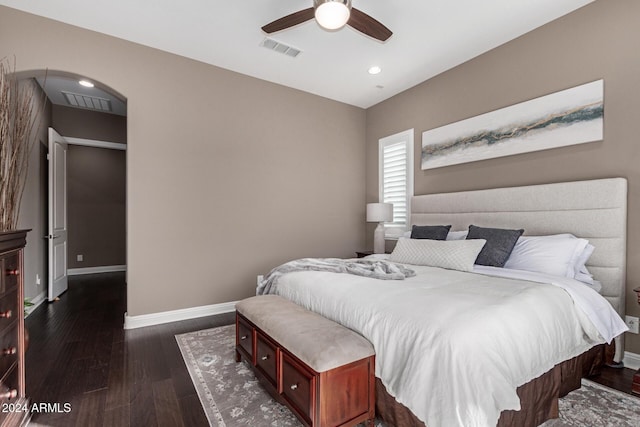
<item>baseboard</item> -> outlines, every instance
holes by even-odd
[[[237,301],[230,302],[203,306],[199,306],[190,308],[161,312],[135,316],[130,316],[125,312],[124,329],[133,329],[184,320],[220,314],[229,313],[235,311],[235,306]]]
[[[46,292],[43,292],[38,295],[30,300],[33,305],[29,307],[25,307],[25,317],[29,316],[34,310],[46,300]]]
[[[623,360],[625,367],[636,370],[640,368],[640,355],[632,352],[625,351]]]
[[[93,267],[77,268],[73,268],[67,269],[67,275],[71,276],[78,275],[91,274],[113,272],[122,272],[127,270],[126,265],[113,265],[109,266],[101,266]]]

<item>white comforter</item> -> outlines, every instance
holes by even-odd
[[[472,426],[495,426],[502,410],[521,408],[515,388],[545,373],[559,362],[576,356],[597,344],[605,341],[594,324],[561,286],[514,279],[486,276],[491,273],[475,274],[429,267],[408,266],[416,270],[417,276],[403,281],[385,281],[349,275],[324,272],[294,272],[281,277],[274,292],[358,332],[373,343],[376,353],[376,376],[381,379],[388,392],[430,427]],[[615,334],[620,325],[613,320],[614,327],[607,335]],[[594,291],[578,284],[600,298]]]

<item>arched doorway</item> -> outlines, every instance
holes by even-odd
[[[126,98],[114,89],[90,77],[62,71],[38,70],[15,73],[23,84],[31,84],[47,98],[37,109],[41,115],[35,144],[31,157],[23,202],[26,206],[21,216],[22,225],[33,229],[25,253],[26,263],[31,271],[25,271],[25,296],[37,305],[46,300],[53,300],[59,295],[49,296],[48,285],[62,274],[80,275],[126,270],[126,113]],[[50,247],[56,230],[50,230],[50,169],[48,128],[56,129],[66,144],[66,170],[63,175],[65,191],[65,209],[58,209],[66,215],[62,222],[66,225],[68,239],[65,246],[59,244],[57,252],[63,254],[57,259],[52,258]]]

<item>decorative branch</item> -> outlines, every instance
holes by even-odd
[[[28,170],[29,159],[35,140],[35,132],[38,128],[43,115],[36,112],[36,94],[33,86],[20,82],[15,73],[15,59],[12,65],[7,58],[1,58],[0,63],[0,231],[13,230],[17,228],[18,218]]]

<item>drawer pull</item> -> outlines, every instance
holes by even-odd
[[[17,391],[16,389],[12,389],[3,393],[0,393],[0,400],[8,400],[17,397]]]
[[[240,337],[240,340],[245,340],[249,337],[246,335],[244,335]]]
[[[264,355],[266,356],[262,356],[261,359],[261,360],[265,361],[269,359],[269,355]]]
[[[7,310],[3,312],[0,312],[0,318],[11,318],[12,316],[12,310]]]
[[[14,355],[17,353],[17,349],[15,346],[11,346],[13,347],[6,348],[2,350],[2,354],[5,355]]]
[[[291,391],[292,390],[296,390],[298,388],[298,384],[294,384],[290,386]]]
[[[6,275],[9,276],[18,276],[20,272],[19,271],[18,269],[7,269],[6,271]]]

